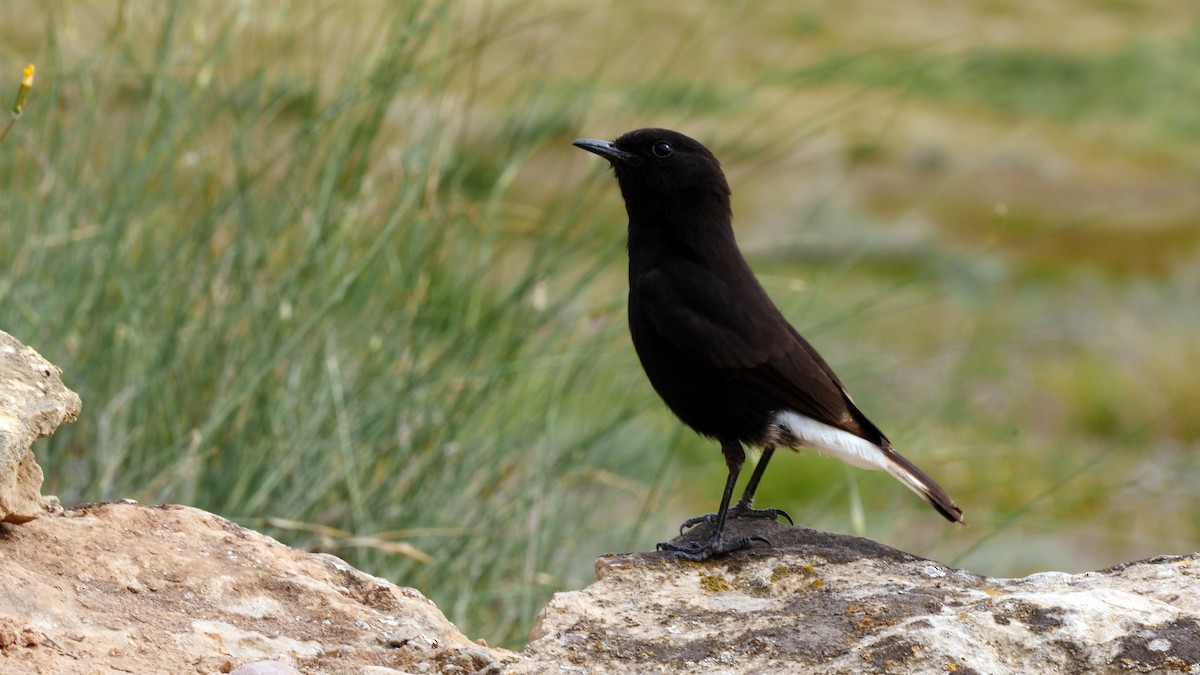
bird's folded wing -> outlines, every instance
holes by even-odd
[[[736,289],[719,276],[695,264],[682,263],[659,268],[639,276],[631,287],[631,304],[646,317],[660,336],[703,364],[745,381],[779,401],[781,407],[869,439],[879,432],[854,406],[836,376],[815,350],[790,326],[758,284]]]

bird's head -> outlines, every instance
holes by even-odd
[[[572,144],[607,159],[613,168],[632,219],[636,217],[635,211],[643,208],[659,210],[663,209],[714,208],[727,213],[730,191],[719,162],[707,148],[696,140],[675,131],[655,128],[647,128],[629,132],[612,141],[581,139]]]

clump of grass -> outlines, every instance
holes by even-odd
[[[121,497],[192,504],[266,530],[295,545],[332,549],[356,565],[426,592],[469,634],[512,646],[524,637],[542,599],[565,582],[577,557],[590,558],[614,532],[596,533],[591,503],[618,482],[598,478],[636,462],[629,447],[618,442],[628,410],[637,405],[594,406],[599,396],[621,401],[624,376],[593,365],[607,358],[618,325],[574,302],[620,254],[620,237],[582,206],[582,193],[564,190],[537,210],[515,208],[522,200],[511,179],[541,146],[568,141],[569,115],[517,94],[508,102],[510,119],[540,119],[542,135],[515,124],[496,133],[470,131],[447,93],[448,84],[480,56],[493,28],[456,34],[453,3],[385,3],[351,40],[335,41],[297,5],[287,17],[249,17],[235,8],[206,15],[177,2],[156,7],[133,25],[114,15],[78,60],[59,33],[80,19],[68,8],[44,7],[49,34],[43,106],[0,158],[0,199],[7,213],[0,255],[3,326],[56,362],[85,402],[84,414],[39,452],[52,491],[68,503]],[[273,54],[299,39],[339,55],[305,70],[273,62]],[[291,28],[273,34],[272,20]]]

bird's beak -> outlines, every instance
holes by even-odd
[[[585,139],[579,139],[572,142],[573,145],[582,149],[600,156],[615,164],[627,164],[634,158],[633,154],[620,149],[610,142],[601,140]]]

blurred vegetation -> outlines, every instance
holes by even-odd
[[[1200,448],[1200,312],[1199,152],[1200,12],[1180,3],[923,3],[894,8],[868,3],[575,4],[548,2],[160,3],[145,1],[0,5],[0,95],[15,90],[25,63],[36,62],[39,75],[23,116],[0,149],[0,326],[57,363],[85,403],[82,417],[37,449],[51,492],[67,503],[125,497],[186,503],[222,514],[297,546],[332,551],[368,571],[423,590],[470,636],[518,647],[548,593],[588,582],[596,554],[653,547],[684,517],[715,508],[724,469],[715,445],[680,428],[646,385],[624,331],[623,213],[616,188],[598,161],[569,147],[572,137],[612,137],[637,125],[677,127],[714,147],[730,172],[741,243],[777,301],[834,365],[858,400],[909,457],[938,478],[965,508],[970,528],[950,528],[887,476],[849,470],[810,453],[777,459],[760,490],[760,503],[787,509],[809,526],[853,532],[992,575],[1095,568],[1132,558],[1196,549]]]

